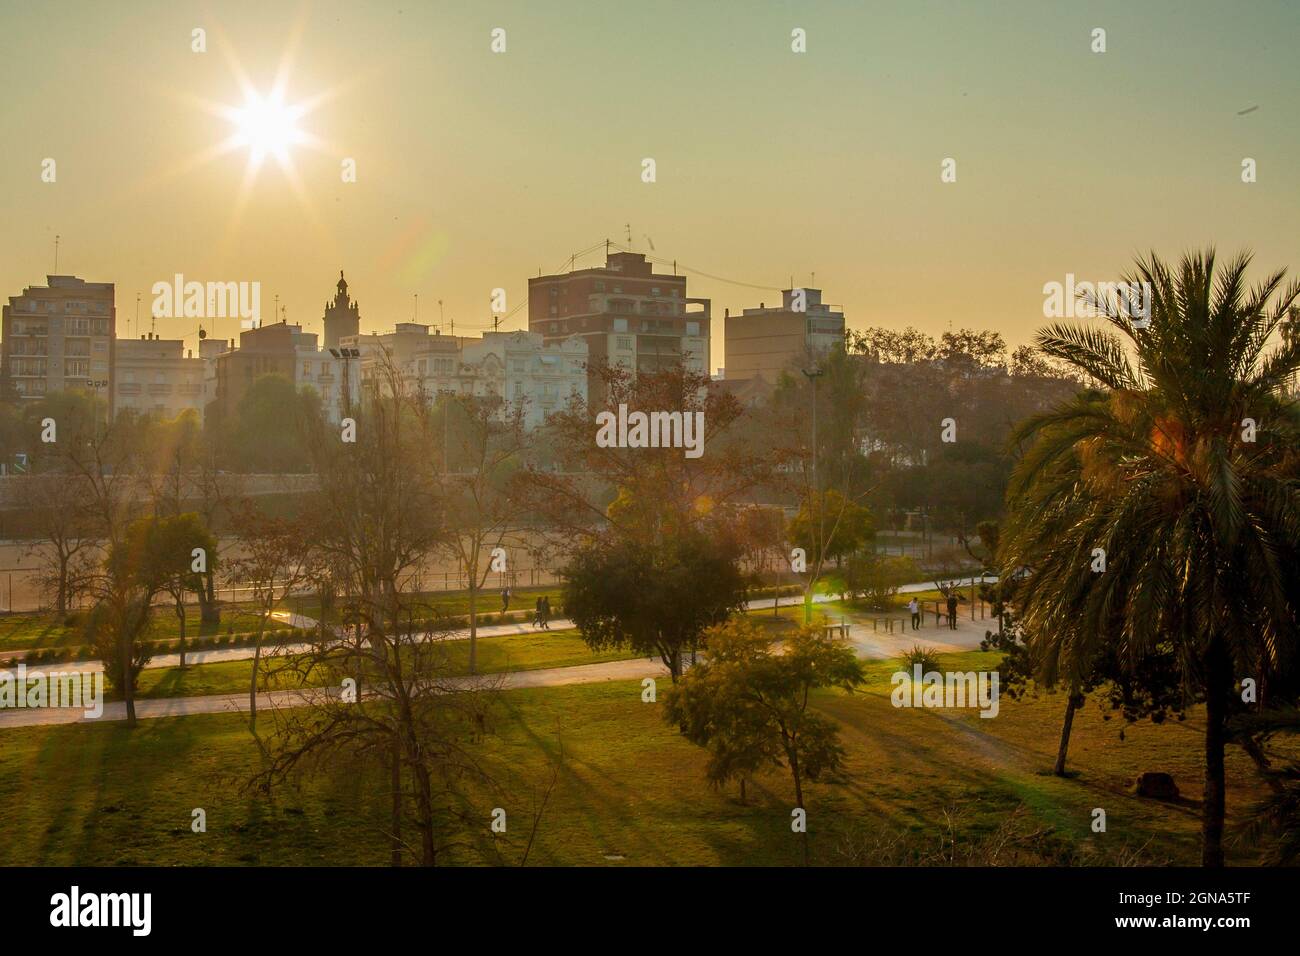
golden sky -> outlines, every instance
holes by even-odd
[[[53,270],[54,235],[61,235],[59,272],[116,283],[120,336],[147,329],[151,285],[161,280],[261,281],[265,321],[276,295],[288,318],[316,331],[341,267],[360,302],[366,332],[411,319],[418,293],[420,321],[438,322],[438,299],[460,334],[490,326],[490,290],[504,286],[512,309],[523,301],[528,276],[566,266],[571,254],[609,238],[639,250],[754,287],[691,276],[688,293],[714,299],[714,366],[722,365],[721,313],[777,300],[780,286],[817,284],[855,327],[914,325],[936,334],[952,325],[996,328],[1017,345],[1042,323],[1043,285],[1066,277],[1111,280],[1144,250],[1175,256],[1192,245],[1255,250],[1258,271],[1300,264],[1300,134],[1298,124],[1300,5],[1284,3],[824,2],[481,2],[5,2],[0,2],[0,69],[6,148],[0,158],[0,296],[15,295]],[[307,107],[284,168],[271,156],[250,176],[246,146],[220,151],[236,128],[220,109],[244,104],[245,86],[266,95],[281,81],[286,104]],[[195,320],[159,319],[160,335],[195,339]],[[217,337],[237,335],[238,319],[207,323]],[[955,158],[957,182],[940,182],[940,163]],[[792,29],[806,30],[807,53],[791,52]],[[1241,182],[1241,161],[1256,160],[1258,182]],[[657,182],[641,182],[644,157],[656,159]],[[491,30],[506,30],[506,52],[491,52]],[[1092,30],[1106,29],[1106,53],[1092,53]],[[205,29],[207,52],[191,52],[193,29]],[[343,159],[356,160],[357,182],[342,182]],[[56,182],[41,181],[44,159],[56,160]],[[128,327],[139,291],[144,328]],[[525,327],[523,308],[502,327]]]

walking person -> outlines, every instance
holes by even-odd
[[[549,596],[543,596],[541,599],[541,618],[542,628],[549,630],[549,620],[551,612],[549,598]]]
[[[502,605],[502,612],[503,614],[509,610],[510,590],[508,586],[501,591]]]
[[[908,608],[911,618],[911,629],[914,631],[918,629],[920,618],[920,606],[917,598],[913,597],[908,604]]]
[[[950,592],[947,598],[947,608],[949,629],[956,630],[956,616],[958,605],[958,599],[955,592]]]
[[[543,598],[539,596],[536,600],[535,605],[535,615],[533,620],[533,624],[535,629],[541,626],[543,617]]]

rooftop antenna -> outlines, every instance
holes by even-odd
[[[156,335],[156,316],[151,308],[151,336]],[[137,324],[138,322],[138,317],[139,293],[137,293]]]
[[[816,288],[815,270],[811,274],[811,287]]]
[[[133,333],[134,328],[138,327],[138,315],[141,293],[137,292],[136,297],[135,313],[134,322],[128,332],[128,336],[133,336],[134,332]]]
[[[56,233],[54,248],[54,273],[58,275],[58,260],[60,236]]]
[[[630,224],[625,224],[626,234],[627,236],[628,250],[631,251],[633,243],[632,234]]]
[[[280,321],[280,310],[278,301],[279,297],[277,292],[274,298],[274,317],[275,321]]]
[[[414,321],[418,322],[418,292],[414,296]]]

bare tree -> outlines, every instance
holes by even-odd
[[[522,489],[524,458],[528,446],[524,428],[524,408],[522,403],[507,403],[495,397],[482,398],[466,397],[443,403],[443,414],[456,409],[455,454],[456,471],[446,470],[443,476],[443,495],[447,503],[448,531],[444,547],[466,577],[469,595],[469,672],[477,671],[477,630],[478,596],[493,571],[508,572],[508,552],[504,543],[524,528],[529,512],[528,500]]]
[[[269,516],[249,507],[236,518],[237,539],[240,545],[240,555],[231,561],[232,579],[248,586],[258,614],[249,691],[249,730],[257,737],[257,684],[265,634],[269,621],[277,606],[294,592],[302,589],[318,572],[318,555],[312,544],[310,518],[291,519]]]

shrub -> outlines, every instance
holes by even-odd
[[[922,673],[940,670],[938,653],[935,649],[916,644],[903,656],[903,667],[910,672],[916,664],[921,664]]]

